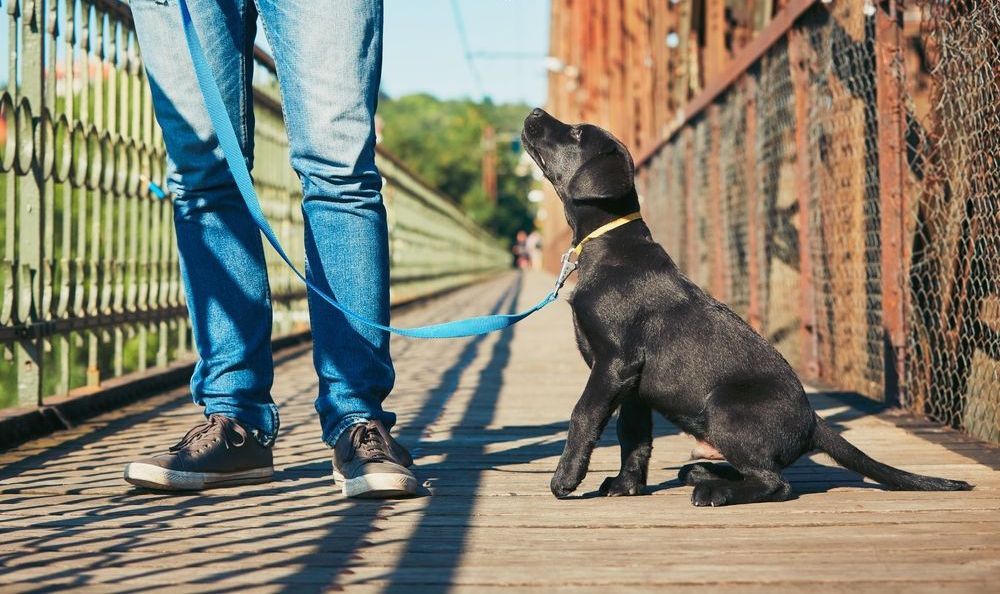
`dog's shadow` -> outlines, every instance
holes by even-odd
[[[862,475],[839,466],[822,464],[815,461],[808,453],[781,472],[792,486],[791,501],[801,496],[828,492],[837,488],[886,489],[875,483],[865,481]],[[833,392],[823,392],[823,396],[833,396],[833,401],[812,402],[815,408],[819,412],[827,408],[849,406],[845,410],[826,416],[826,421],[833,427],[842,431],[846,422],[884,410],[885,406],[854,394]],[[696,461],[691,461],[673,465],[650,469],[650,478],[661,476],[667,478],[663,482],[647,485],[640,495],[650,495],[670,489],[683,488],[692,489],[677,478],[678,472],[686,465]],[[678,434],[679,430],[673,425],[655,417],[656,436]],[[587,499],[603,497],[598,490],[567,496],[566,499]],[[608,429],[600,445],[618,446]],[[723,461],[722,466],[730,466]]]
[[[859,474],[841,467],[824,465],[804,456],[794,464],[784,469],[783,474],[792,486],[792,494],[789,500],[796,499],[801,496],[828,492],[837,488],[884,489],[880,485],[864,481],[864,477]],[[663,491],[680,488],[691,489],[677,478],[679,471],[688,463],[652,469],[650,471],[670,477],[663,482],[647,485],[640,495],[650,495]],[[568,497],[565,499],[587,499],[603,497],[597,489],[584,493]],[[723,462],[722,466],[730,466]]]

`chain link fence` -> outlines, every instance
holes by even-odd
[[[755,124],[756,136],[749,142],[754,142],[757,165],[753,170],[754,202],[748,206],[756,210],[756,225],[748,232],[756,234],[755,249],[751,255],[757,261],[755,278],[758,301],[759,329],[785,356],[793,366],[799,367],[802,354],[802,342],[799,330],[802,320],[798,296],[800,282],[799,225],[799,211],[796,199],[795,90],[792,80],[787,40],[781,40],[762,57],[757,69]]]
[[[723,218],[722,223],[724,231],[721,237],[724,243],[721,247],[726,258],[721,264],[724,268],[723,277],[725,298],[730,307],[741,316],[748,317],[750,292],[748,285],[749,281],[748,238],[749,233],[747,196],[754,172],[748,170],[746,154],[747,118],[745,92],[741,87],[729,92],[721,103],[720,128],[729,132],[721,135],[719,147],[719,167],[721,171],[722,208]]]
[[[908,289],[907,377],[904,404],[936,420],[992,441],[1000,442],[1000,254],[1000,6],[997,2],[960,1],[916,3],[905,12],[907,72],[907,155],[912,244],[909,260]]]
[[[1000,141],[1000,4],[988,2],[916,0],[904,3],[837,2],[809,7],[713,96],[673,125],[664,144],[639,161],[639,184],[646,216],[656,237],[692,279],[750,321],[811,382],[902,405],[982,439],[1000,443]]]
[[[813,266],[815,325],[814,331],[818,360],[816,367],[819,378],[838,387],[880,398],[883,394],[884,344],[881,292],[881,231],[878,159],[879,151],[874,18],[864,15],[861,3],[840,3],[827,14],[820,12],[806,16],[806,24],[795,36],[804,77],[803,93],[808,105],[805,126],[808,173],[810,243],[807,247]]]

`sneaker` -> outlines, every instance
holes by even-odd
[[[261,483],[270,481],[273,474],[273,462],[271,450],[263,445],[245,428],[234,420],[220,415],[211,415],[206,422],[193,428],[165,454],[127,464],[124,471],[124,479],[133,485],[160,490],[198,490],[206,488]]]
[[[340,484],[346,497],[371,498],[384,498],[416,495],[418,488],[418,483],[415,476],[407,467],[412,465],[412,458],[406,450],[392,438],[380,421],[370,421],[350,426],[339,438],[334,448],[333,475],[335,483]]]

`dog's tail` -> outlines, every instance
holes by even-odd
[[[971,490],[974,486],[966,482],[933,477],[910,473],[876,461],[851,444],[838,434],[822,419],[818,417],[813,437],[813,446],[828,454],[838,463],[847,468],[874,480],[892,490],[907,491],[948,491]]]

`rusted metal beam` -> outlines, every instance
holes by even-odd
[[[734,57],[722,74],[713,80],[707,81],[704,89],[685,106],[679,109],[666,135],[648,150],[640,154],[636,162],[636,167],[641,167],[695,117],[699,115],[706,107],[712,103],[770,49],[776,43],[785,36],[801,15],[820,0],[791,0],[785,8],[746,46]]]
[[[622,70],[622,85],[623,92],[621,101],[620,122],[616,127],[617,132],[626,146],[636,147],[636,137],[635,133],[636,123],[641,117],[636,104],[637,94],[635,86],[636,70],[638,65],[635,59],[637,42],[635,36],[633,3],[625,0],[622,5],[621,25],[625,42],[622,48],[621,58]]]
[[[677,11],[677,25],[678,44],[675,50],[675,61],[677,69],[675,73],[675,79],[673,91],[674,100],[678,110],[683,109],[689,96],[690,80],[691,73],[689,60],[691,36],[692,0],[679,0]]]
[[[653,94],[653,121],[650,131],[650,136],[647,140],[650,147],[656,142],[662,133],[666,122],[666,116],[669,111],[669,100],[668,49],[666,41],[669,29],[668,20],[671,13],[668,9],[653,10],[650,15],[652,32],[650,42],[653,49],[652,53],[651,82]]]
[[[819,377],[818,337],[816,331],[815,289],[811,252],[811,196],[810,145],[808,136],[809,102],[808,55],[812,51],[808,41],[799,30],[790,30],[787,44],[791,77],[794,93],[795,127],[794,133],[796,158],[795,163],[795,190],[799,207],[799,224],[798,228],[800,280],[799,302],[801,346],[801,366],[810,378]]]
[[[685,186],[684,191],[686,220],[685,225],[685,255],[686,264],[684,272],[693,279],[697,271],[698,259],[697,221],[695,215],[695,166],[694,143],[694,131],[692,127],[685,128],[683,141],[685,158]]]
[[[726,258],[724,224],[724,215],[721,182],[721,142],[720,115],[721,107],[717,104],[713,104],[708,111],[708,122],[710,134],[710,143],[708,165],[709,218],[712,238],[712,248],[711,291],[714,297],[722,301],[729,301],[727,277],[728,258]]]
[[[628,120],[625,116],[627,112],[625,87],[626,80],[623,48],[627,42],[624,31],[624,17],[621,3],[615,2],[608,4],[607,20],[608,24],[608,35],[607,60],[609,67],[608,77],[610,84],[608,100],[610,110],[608,122],[608,126],[613,132],[621,134]]]
[[[704,41],[705,52],[704,57],[705,78],[706,84],[723,73],[728,59],[725,43],[726,25],[725,13],[726,7],[726,0],[707,0],[705,6],[705,25],[706,37]]]
[[[759,229],[760,230],[757,179],[758,169],[756,144],[757,124],[756,78],[748,75],[743,81],[744,93],[747,98],[746,105],[746,135],[744,140],[746,191],[747,223],[746,235],[748,244],[748,302],[747,319],[753,328],[760,331],[762,326],[760,290]]]
[[[875,19],[876,79],[876,101],[878,113],[878,156],[880,208],[882,317],[886,344],[885,359],[884,395],[887,403],[902,397],[900,393],[904,388],[907,332],[906,323],[906,262],[904,256],[904,236],[906,228],[905,166],[905,120],[903,102],[903,59],[901,48],[902,12],[893,0],[878,8]]]

